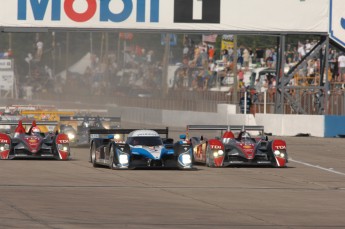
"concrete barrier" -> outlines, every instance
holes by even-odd
[[[256,114],[255,118],[257,125],[263,125],[265,128],[265,132],[268,132],[278,136],[295,136],[299,134],[308,134],[312,136],[319,137],[324,137],[324,116],[316,115],[290,115],[268,114]]]
[[[345,135],[345,116],[302,115],[290,115],[268,114],[256,114],[255,116],[251,114],[236,114],[236,106],[225,104],[219,104],[217,113],[182,111],[165,110],[138,108],[120,107],[108,108],[113,115],[120,116],[123,121],[138,124],[138,128],[140,128],[142,124],[157,126],[182,127],[186,127],[186,125],[200,124],[231,125],[261,125],[265,127],[265,132],[277,136],[295,136],[299,134],[307,134],[316,137],[335,137],[339,135]]]
[[[325,116],[325,122],[324,120],[325,126],[324,137],[344,137],[345,135],[345,116]]]

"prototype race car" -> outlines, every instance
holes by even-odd
[[[108,135],[107,138],[95,138],[90,141],[90,161],[95,168],[100,165],[107,166],[112,169],[123,169],[146,168],[168,168],[189,169],[193,169],[192,160],[192,149],[190,143],[184,140],[180,140],[174,143],[174,139],[168,138],[168,128],[164,129],[147,130],[123,129],[90,129],[90,134]],[[161,135],[165,135],[165,138],[161,138]],[[181,138],[185,139],[185,135],[181,136]],[[125,139],[125,135],[128,135],[126,141]]]
[[[97,134],[89,135],[89,131],[91,128],[102,129],[116,128],[120,127],[121,117],[103,117],[95,116],[97,117],[91,116],[60,116],[60,131],[68,135],[70,142],[71,146],[89,146],[89,139],[100,137]]]
[[[193,161],[197,163],[203,163],[210,167],[224,167],[234,165],[267,165],[275,167],[285,167],[288,162],[288,157],[286,143],[285,141],[277,139],[272,140],[268,140],[268,137],[264,135],[264,126],[239,126],[205,125],[187,125],[187,133],[192,130],[207,130],[220,131],[224,132],[220,138],[207,139],[203,136],[199,137],[193,137],[190,139],[193,149]],[[251,136],[250,132],[260,132],[259,136],[255,137]],[[236,137],[232,131],[239,131]]]
[[[16,130],[12,133],[0,133],[0,159],[30,158],[36,159],[41,158],[47,158],[61,160],[66,160],[70,159],[70,155],[69,140],[67,135],[63,134],[56,133],[50,132],[42,132],[39,128],[40,125],[57,125],[57,122],[37,122],[33,121],[32,124],[25,122],[23,124],[21,120],[18,122],[6,122],[7,125],[17,125]],[[27,132],[24,125],[31,125]],[[4,121],[0,123],[4,124]]]

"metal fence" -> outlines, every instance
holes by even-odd
[[[217,104],[234,104],[239,105],[239,101],[234,103],[233,96],[223,92],[208,92],[171,91],[167,97],[163,98],[156,98],[152,97],[148,98],[124,97],[114,97],[113,99],[116,104],[120,106],[139,107],[173,110],[183,110],[207,112],[217,112]],[[294,92],[293,97],[295,99],[299,102],[306,113],[310,115],[326,114],[333,115],[345,115],[345,95],[344,91],[336,91],[329,93],[327,101],[325,95],[315,91],[298,90]],[[250,95],[252,102],[251,113],[275,113],[275,97],[270,98],[269,93],[258,93]],[[284,114],[299,114],[294,108],[292,103],[291,105],[289,101],[284,101]],[[244,94],[243,92],[239,92],[236,98],[241,98]]]
[[[120,94],[116,94],[115,90],[101,95],[84,94],[82,95],[78,93],[74,94],[71,92],[58,95],[49,93],[41,94],[36,94],[33,99],[44,99],[54,101],[71,101],[89,104],[115,104],[119,106],[150,108],[155,109],[177,110],[207,112],[217,112],[217,104],[236,104],[238,113],[240,111],[239,106],[240,98],[244,96],[243,90],[237,93],[237,101],[234,101],[234,93],[207,91],[196,91],[172,90],[165,96],[158,94],[147,95],[143,97],[137,96]],[[336,115],[345,115],[345,92],[343,89],[331,91],[326,95],[317,90],[294,89],[296,90],[289,92],[290,96],[301,105],[306,114],[313,115],[323,114]],[[275,113],[276,99],[274,95],[272,96],[268,93],[249,93],[252,101],[251,113]],[[284,114],[301,114],[294,108],[294,104],[286,100],[283,104],[283,108]]]

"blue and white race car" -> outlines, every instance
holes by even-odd
[[[94,138],[90,140],[90,161],[94,167],[98,167],[99,165],[106,166],[112,169],[123,169],[146,168],[168,168],[189,169],[193,169],[192,160],[192,151],[191,144],[185,140],[185,135],[179,137],[182,139],[174,143],[174,139],[168,138],[168,128],[164,129],[158,129],[152,130],[142,129],[138,130],[132,129],[90,129],[90,135],[97,134],[101,136],[107,135],[103,138]],[[165,134],[165,139],[160,136]]]

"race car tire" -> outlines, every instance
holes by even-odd
[[[211,162],[212,158],[211,160],[211,153],[210,155],[211,151],[209,146],[208,144],[206,151],[206,165],[207,167],[211,167],[212,169],[214,166],[215,168],[214,163]]]
[[[114,154],[115,154],[113,146],[111,146],[109,154],[109,167],[111,170],[115,170],[116,168],[114,165]]]
[[[99,167],[99,166],[96,162],[96,145],[93,141],[91,148],[90,153],[91,162],[94,168],[95,167]]]
[[[192,164],[195,165],[196,161],[195,162],[194,149],[194,145],[191,145],[192,151],[192,156],[191,161],[192,159]]]
[[[279,168],[279,167],[277,163],[276,159],[272,150],[268,150],[268,157],[271,162],[271,166],[274,168]],[[272,142],[270,142],[268,146],[269,149],[273,148],[272,147]]]

